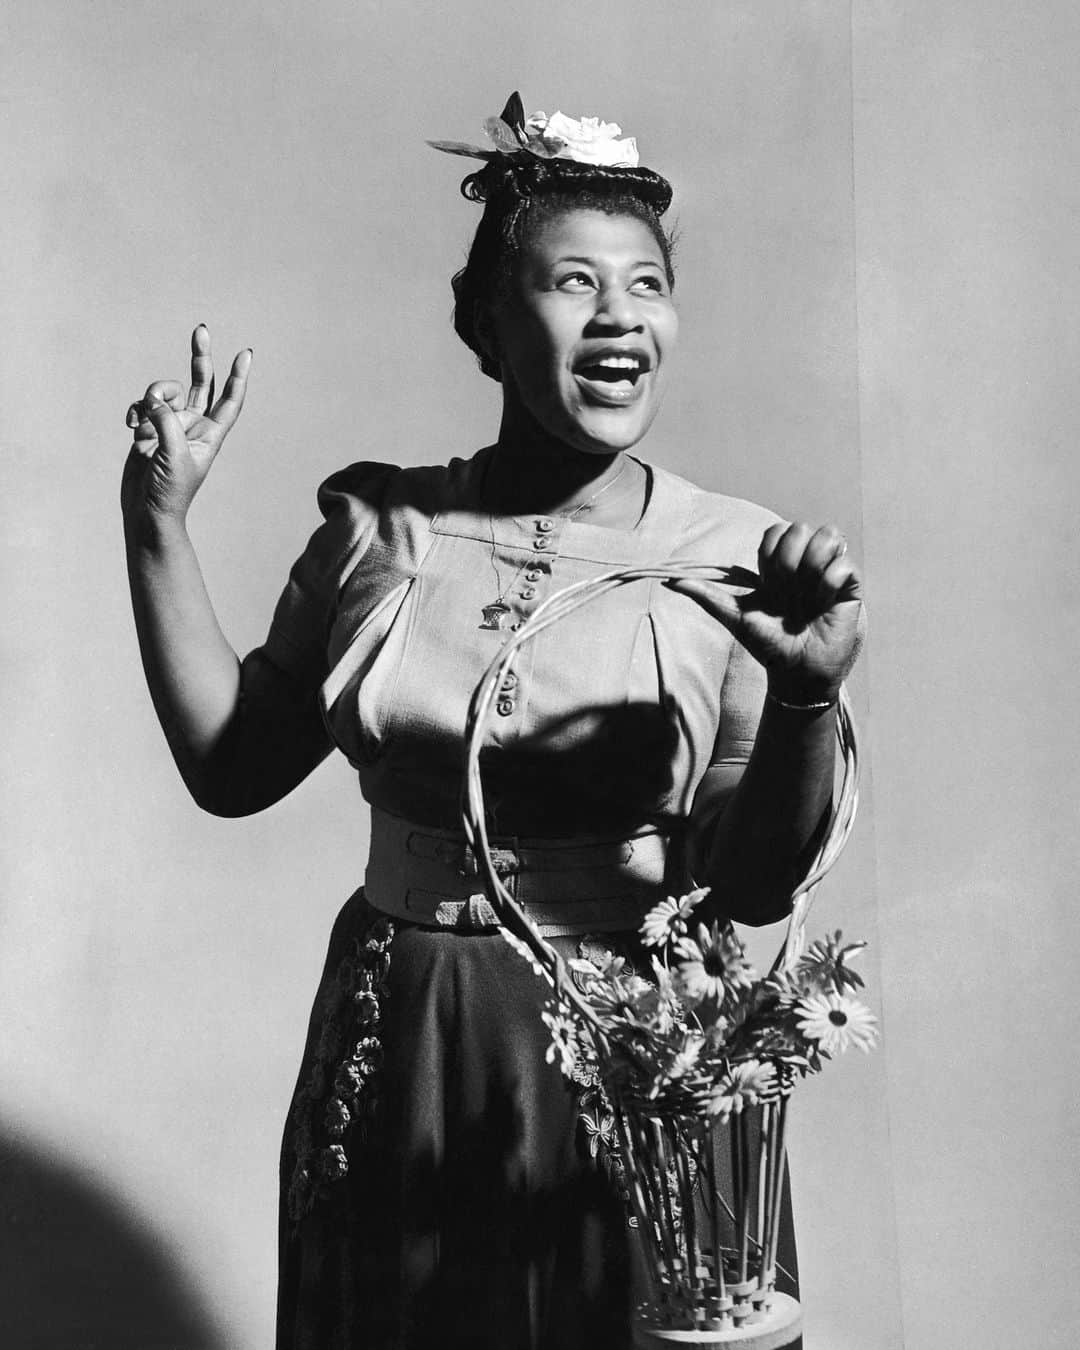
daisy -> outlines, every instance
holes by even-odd
[[[654,1000],[651,1006],[649,1019],[652,1029],[663,1037],[671,1032],[681,1010],[671,973],[656,956],[652,956],[651,962],[654,981]]]
[[[678,954],[682,959],[678,966],[678,980],[682,992],[690,1003],[695,1005],[710,999],[720,1003],[727,993],[751,986],[755,973],[745,958],[744,947],[729,926],[724,928],[715,921],[710,929],[699,924],[697,940],[682,938],[677,945]]]
[[[775,1091],[775,1071],[771,1064],[763,1064],[756,1060],[748,1060],[731,1065],[713,1089],[707,1108],[709,1115],[726,1123],[732,1114],[740,1114],[745,1106],[754,1106],[761,1097],[768,1096]]]
[[[691,912],[708,893],[708,888],[698,888],[680,899],[670,897],[662,901],[646,914],[640,929],[643,945],[660,947],[671,941],[685,936],[688,930],[687,921]]]
[[[812,994],[802,998],[795,1009],[799,1028],[804,1037],[815,1042],[818,1050],[828,1055],[845,1051],[851,1044],[866,1052],[871,1048],[876,1038],[876,1019],[863,1004],[847,995],[831,993],[827,995]]]
[[[588,995],[593,1006],[603,1018],[648,1016],[655,1006],[657,999],[657,992],[644,978],[634,973],[611,975],[610,970],[601,978],[593,981],[588,988]],[[619,967],[623,964],[619,957]]]
[[[685,1035],[681,1044],[660,1072],[660,1076],[663,1082],[674,1082],[686,1076],[696,1065],[700,1057],[703,1046],[702,1038]]]
[[[849,968],[847,962],[859,953],[865,946],[865,941],[843,945],[841,930],[814,942],[799,960],[798,971],[804,980],[820,989],[831,986],[841,995],[848,986],[853,990],[862,986],[863,980],[857,972]]]
[[[575,1026],[571,1018],[562,1014],[544,1011],[541,1015],[551,1034],[551,1042],[545,1056],[547,1063],[553,1063],[558,1057],[562,1073],[568,1077],[572,1075],[577,1059],[577,1047]]]

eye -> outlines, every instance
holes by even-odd
[[[573,291],[578,291],[590,287],[594,284],[592,279],[588,274],[581,272],[572,272],[560,277],[557,283],[560,289],[565,289]]]
[[[658,275],[648,274],[637,278],[633,283],[633,289],[638,290],[644,290],[659,294],[664,292],[664,286],[662,280]]]

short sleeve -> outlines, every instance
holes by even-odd
[[[327,671],[327,641],[342,588],[365,554],[377,530],[380,508],[390,478],[399,471],[395,466],[364,461],[350,466],[327,478],[318,489],[317,502],[324,519],[293,566],[274,613],[270,631],[261,652],[277,667],[305,682],[320,683]]]

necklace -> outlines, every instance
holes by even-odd
[[[502,630],[505,619],[513,612],[506,602],[506,597],[519,577],[535,560],[528,556],[503,586],[496,560],[497,549],[493,516],[489,511],[488,520],[490,536],[490,564],[495,576],[498,592],[494,601],[481,606],[482,620],[478,628],[489,630]],[[590,508],[620,480],[626,468],[627,462],[625,456],[617,473],[598,491],[561,519],[571,521],[578,515]]]

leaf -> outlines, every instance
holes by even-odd
[[[507,155],[517,154],[522,148],[518,137],[510,126],[501,118],[492,117],[485,119],[484,129],[498,151]]]
[[[497,152],[474,146],[467,143],[454,141],[428,140],[427,144],[431,147],[446,153],[485,160],[493,159]]]
[[[515,91],[509,98],[500,116],[502,121],[516,132],[524,127],[525,115],[523,103],[519,92]]]

